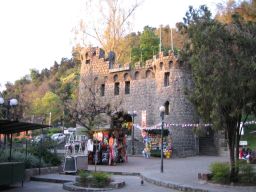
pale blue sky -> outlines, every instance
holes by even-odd
[[[30,69],[34,68],[40,70],[44,68],[50,68],[56,59],[58,63],[62,57],[71,57],[72,43],[72,34],[71,29],[80,21],[83,10],[84,0],[0,0],[0,45],[1,63],[0,78],[1,90],[7,81],[13,82],[28,74]],[[202,4],[206,4],[215,13],[216,3],[222,2],[222,0],[144,0],[143,4],[138,9],[134,17],[134,31],[140,31],[147,25],[158,28],[161,24],[166,25],[175,26],[175,23],[181,21],[190,4],[196,7]]]

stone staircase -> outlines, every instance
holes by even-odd
[[[199,140],[199,155],[214,156],[216,156],[218,154],[217,149],[214,143],[214,141],[212,137],[200,137]]]

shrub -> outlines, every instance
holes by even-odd
[[[111,181],[111,175],[107,173],[101,172],[97,172],[91,173],[84,171],[80,171],[79,174],[79,185],[81,186],[92,187],[96,187],[100,188],[108,186]]]
[[[109,185],[109,184],[111,181],[111,175],[107,173],[101,172],[94,172],[93,174],[92,172],[93,185],[94,183],[95,187],[100,187],[100,188],[105,186]]]
[[[52,128],[48,130],[48,135],[51,136],[56,133],[58,133],[62,132],[62,128]]]
[[[32,168],[39,167],[40,162],[39,158],[29,153],[28,153],[26,158],[26,154],[19,151],[12,151],[12,161],[23,162],[24,162],[25,166],[25,168]],[[0,162],[7,162],[9,159],[9,150],[2,150],[0,154]],[[41,166],[45,166],[45,163],[42,159],[41,162]]]
[[[79,178],[80,176],[79,180],[79,184],[82,186],[87,186],[90,181],[90,177],[91,177],[90,173],[83,170],[82,170],[80,171],[79,172]]]
[[[216,162],[210,165],[210,169],[212,174],[212,181],[216,182],[217,183],[229,183],[230,181],[230,168],[228,163],[224,163]]]
[[[28,150],[30,153],[38,157],[40,157],[40,155],[42,155],[42,159],[46,162],[45,163],[51,166],[57,166],[61,164],[61,160],[59,156],[56,156],[58,155],[48,150],[54,147],[52,146],[54,145],[52,141],[47,141],[43,143],[41,147],[39,143],[29,147]]]
[[[256,182],[256,176],[253,170],[253,166],[250,164],[249,164],[245,161],[241,161],[238,163],[239,169],[239,181],[242,183],[252,183]]]

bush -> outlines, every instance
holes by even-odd
[[[40,145],[40,143],[34,145],[28,148],[28,151],[32,154],[38,157],[40,157],[40,155],[42,155],[42,159],[46,162],[45,163],[51,166],[57,166],[61,164],[61,160],[59,156],[56,156],[58,155],[48,150],[51,149],[52,149],[54,145],[54,142],[50,141],[47,141],[42,144],[42,148]]]
[[[100,188],[108,186],[111,181],[111,175],[107,173],[101,172],[97,172],[91,173],[84,171],[80,171],[79,174],[80,178],[79,179],[79,185],[81,186],[92,187],[96,187]]]
[[[82,186],[87,186],[90,180],[91,175],[90,174],[90,173],[83,170],[81,171],[79,171],[79,178],[80,176],[79,180],[79,184]]]
[[[252,183],[256,182],[256,176],[253,170],[253,166],[250,164],[249,164],[245,161],[241,161],[238,163],[239,169],[239,181],[242,183]]]
[[[61,133],[62,132],[62,128],[50,128],[48,131],[48,136],[51,136],[56,133]]]
[[[97,187],[101,187],[99,188],[107,186],[111,181],[111,175],[108,174],[103,172],[96,172],[92,173],[92,176],[93,182],[96,188]]]
[[[217,183],[229,183],[230,181],[230,168],[228,163],[224,163],[216,162],[210,165],[210,170],[212,174],[212,181],[216,182]]]
[[[26,158],[26,154],[19,151],[12,151],[12,161],[23,162],[24,162],[25,166],[25,168],[32,168],[39,167],[40,162],[39,158],[29,153],[28,153]],[[7,162],[9,159],[9,150],[2,150],[0,154],[0,162]],[[41,161],[41,165],[42,167],[46,165],[44,161],[42,159]]]

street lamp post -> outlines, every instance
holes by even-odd
[[[10,116],[10,109],[16,107],[18,104],[18,100],[14,98],[7,100],[7,101],[6,103],[4,99],[1,95],[0,98],[0,105],[3,109],[4,107],[5,112],[3,116],[4,119],[11,120],[17,120],[17,117],[15,112],[13,118]],[[12,151],[12,134],[11,132],[10,139],[10,146],[9,161],[11,161]],[[6,135],[5,133],[4,139],[4,143],[6,146]]]
[[[9,120],[15,119],[16,120],[16,116],[14,116],[15,118],[11,118],[10,113],[10,109],[18,105],[18,100],[14,98],[11,99],[6,102],[5,102],[4,98],[0,96],[0,106],[4,108],[6,110],[5,115],[3,113],[3,118]]]
[[[134,119],[137,115],[137,111],[129,112],[128,110],[128,114],[131,115],[132,119],[132,124],[133,122],[132,129],[132,155],[135,155],[134,144]]]
[[[163,134],[164,120],[164,116],[165,108],[166,107],[162,106],[159,108],[161,120],[161,166],[160,170],[162,174],[163,172]]]

